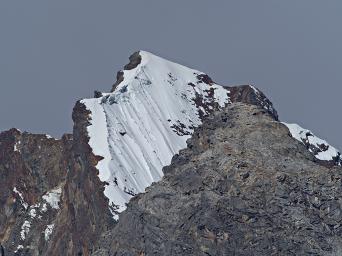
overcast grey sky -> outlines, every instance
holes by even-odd
[[[47,0],[14,1],[0,0],[0,130],[14,127],[32,132],[48,133],[58,137],[65,132],[71,132],[72,127],[71,114],[76,99],[93,96],[93,90],[109,91],[115,79],[116,72],[126,63],[129,55],[136,50],[142,49],[207,73],[218,83],[223,85],[252,84],[261,89],[273,102],[280,115],[281,120],[299,123],[342,150],[341,120],[342,70],[342,0],[257,0],[224,0],[220,1],[188,0],[163,1],[159,0],[130,1],[106,0]]]

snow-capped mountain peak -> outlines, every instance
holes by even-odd
[[[126,65],[124,70],[118,73],[118,80],[114,86],[113,91],[109,93],[97,93],[97,98],[85,99],[81,101],[90,112],[90,126],[88,126],[89,144],[95,154],[103,157],[97,164],[100,180],[106,183],[105,194],[109,199],[112,213],[116,219],[117,214],[126,208],[126,204],[133,195],[143,192],[153,182],[160,180],[163,174],[161,169],[170,163],[173,156],[181,149],[186,147],[186,141],[191,135],[196,127],[200,125],[202,118],[213,110],[223,108],[229,101],[229,90],[213,82],[210,77],[203,73],[166,60],[145,51],[140,51],[130,56],[130,63]]]

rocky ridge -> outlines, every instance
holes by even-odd
[[[1,207],[0,212],[0,240],[7,256],[16,251],[21,256],[25,247],[30,247],[30,252],[34,255],[39,255],[47,247],[55,222],[56,217],[60,209],[59,204],[62,191],[66,181],[66,177],[69,167],[69,158],[72,142],[72,135],[64,135],[61,140],[56,140],[48,136],[35,134],[23,133],[16,129],[12,129],[0,134],[0,203]]]
[[[193,136],[188,142],[188,148],[175,155],[170,166],[164,168],[164,178],[147,189],[145,193],[134,197],[130,202],[126,211],[121,214],[118,224],[109,232],[104,233],[98,249],[94,255],[252,255],[340,255],[342,251],[341,234],[342,209],[341,200],[341,167],[326,167],[320,164],[304,145],[291,137],[286,126],[277,121],[260,107],[238,103],[233,103],[224,110],[207,117],[202,126],[196,129]]]

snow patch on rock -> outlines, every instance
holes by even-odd
[[[20,250],[24,249],[24,246],[22,245],[18,245],[16,250],[13,252],[16,253]]]
[[[60,197],[63,190],[59,187],[48,192],[42,196],[42,200],[36,204],[29,206],[23,201],[23,197],[21,193],[14,187],[13,191],[18,194],[21,199],[21,202],[26,211],[28,208],[28,215],[21,227],[20,236],[22,241],[24,241],[29,233],[33,223],[38,220],[38,221],[42,219],[43,214],[48,210],[47,205],[50,205],[53,210],[58,210],[59,208]],[[48,225],[45,231],[45,238],[51,234],[53,228],[53,224]],[[16,250],[22,249],[21,247]]]
[[[37,212],[35,208],[34,208],[30,209],[30,210],[29,214],[32,219],[36,217],[37,216]]]
[[[15,186],[13,189],[13,190],[15,193],[19,195],[21,203],[25,209],[25,211],[28,207],[28,204],[26,203],[22,194],[22,193],[19,192]]]
[[[25,240],[26,236],[29,232],[31,227],[31,222],[27,220],[25,220],[21,228],[21,230],[20,235],[22,240]]]
[[[44,235],[45,241],[48,241],[53,231],[54,225],[55,224],[49,224],[51,225],[47,225],[46,230],[45,228]]]
[[[16,143],[14,145],[14,150],[15,152],[19,152],[20,154],[20,147],[19,149],[21,142],[19,139],[17,142],[16,140]]]
[[[320,160],[325,161],[336,161],[340,166],[341,164],[341,155],[340,151],[335,148],[327,143],[325,140],[321,139],[316,136],[309,130],[303,128],[296,124],[292,124],[286,123],[282,123],[287,126],[293,138],[294,138],[302,143],[307,146],[309,151],[314,154],[315,157]]]
[[[62,189],[61,188],[57,188],[55,189],[50,191],[45,194],[42,198],[54,209],[59,209],[59,204],[62,191]]]

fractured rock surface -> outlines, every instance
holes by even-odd
[[[255,106],[237,103],[231,105],[223,112],[217,112],[206,119],[201,127],[195,130],[193,137],[188,141],[188,147],[173,158],[171,165],[163,169],[165,175],[163,180],[149,187],[145,193],[137,196],[130,202],[127,210],[120,216],[120,220],[113,230],[104,234],[98,250],[94,255],[323,255],[338,255],[342,254],[341,228],[342,213],[341,209],[342,189],[341,185],[342,171],[341,167],[327,168],[318,164],[313,156],[307,151],[305,146],[290,137],[287,127],[277,121],[263,110]]]

